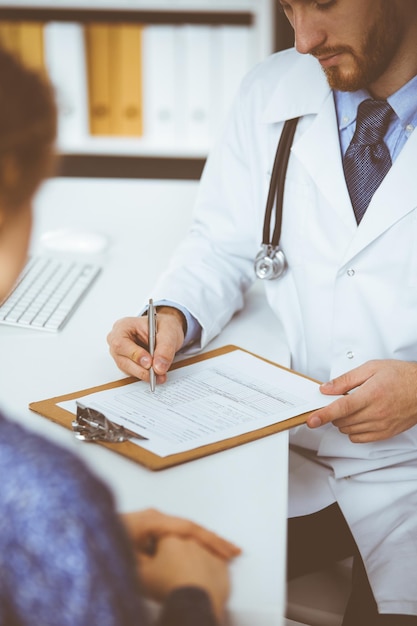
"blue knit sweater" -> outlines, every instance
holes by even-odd
[[[92,474],[81,461],[71,453],[7,420],[0,413],[0,626],[147,626],[149,622],[141,599],[132,549],[121,522],[115,511],[113,499],[107,487]],[[207,595],[198,589],[189,588],[175,591],[168,599],[159,621],[160,626],[182,626],[189,625],[214,626],[215,622]]]

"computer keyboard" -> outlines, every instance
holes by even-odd
[[[0,324],[55,332],[61,329],[75,310],[83,297],[91,286],[101,269],[98,265],[83,261],[76,261],[66,257],[57,258],[40,255],[29,259],[14,288],[7,298],[0,305]]]

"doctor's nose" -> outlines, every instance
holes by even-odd
[[[318,22],[318,20],[312,19],[310,15],[299,14],[293,16],[293,25],[295,37],[295,47],[298,52],[302,54],[308,54],[318,47],[323,45],[326,40],[326,35]]]

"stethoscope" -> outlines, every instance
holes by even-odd
[[[255,259],[254,265],[256,276],[261,279],[271,280],[281,277],[284,273],[287,267],[287,262],[284,254],[279,244],[281,232],[284,188],[286,175],[290,152],[297,123],[299,118],[293,118],[285,122],[278,145],[275,157],[269,190],[267,199],[263,229],[263,236],[261,249]],[[274,201],[275,199],[276,211],[275,224],[272,239],[270,241],[270,234],[271,220]]]

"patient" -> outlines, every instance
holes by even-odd
[[[189,521],[164,515],[154,510],[117,516],[110,491],[75,456],[9,420],[0,411],[0,626],[128,626],[149,624],[141,593],[163,602],[158,621],[159,626],[213,625],[221,622],[229,590],[228,562],[240,552],[238,548],[207,530]],[[24,265],[31,232],[31,201],[41,181],[51,173],[54,163],[54,145],[56,129],[56,108],[50,88],[35,74],[25,69],[9,54],[0,49],[0,301],[6,296]]]

